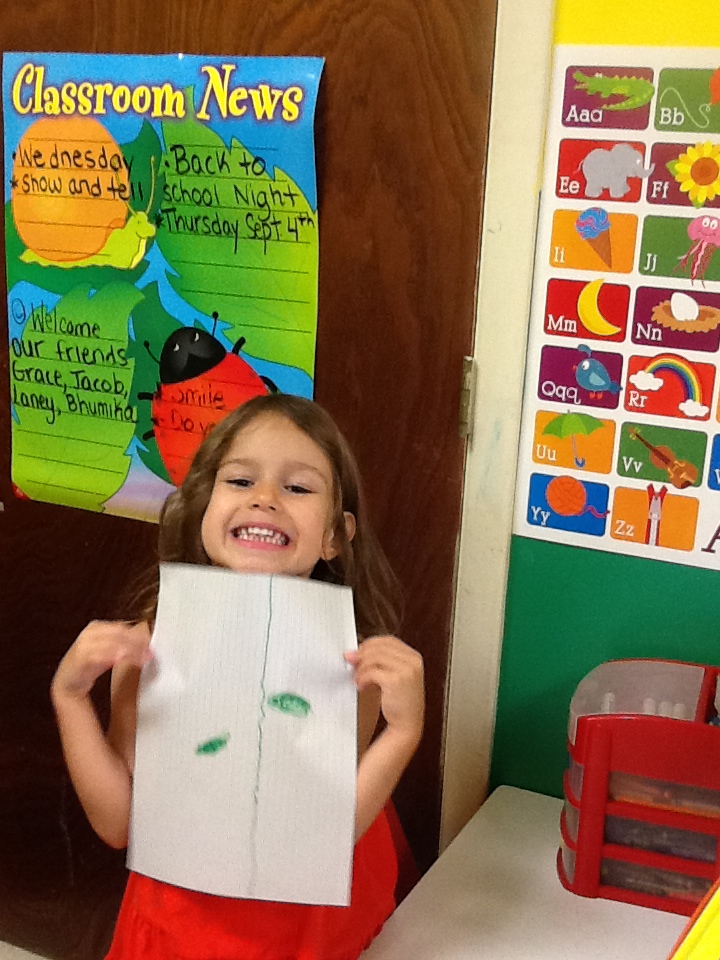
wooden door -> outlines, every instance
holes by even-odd
[[[377,529],[405,588],[407,605],[403,636],[425,654],[428,698],[427,733],[397,793],[397,806],[419,865],[426,869],[436,854],[439,823],[442,727],[464,454],[458,423],[462,357],[471,350],[495,11],[494,0],[369,0],[355,4],[334,0],[219,0],[193,4],[179,0],[73,0],[4,0],[0,13],[2,49],[135,53],[183,52],[222,55],[321,55],[326,58],[316,122],[321,251],[316,396],[337,418],[359,456]],[[7,386],[3,386],[0,450],[0,552],[3,589],[0,634],[0,937],[55,958],[101,958],[109,938],[124,880],[123,855],[105,848],[88,827],[65,772],[47,692],[57,662],[88,619],[118,616],[122,584],[155,543],[154,526],[14,498],[10,486],[10,434]],[[0,382],[8,384],[7,336],[0,343]],[[100,689],[97,703],[106,710],[107,689]]]

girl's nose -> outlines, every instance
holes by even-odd
[[[277,510],[277,492],[274,484],[270,482],[256,482],[252,490],[251,505],[258,508],[273,510]]]

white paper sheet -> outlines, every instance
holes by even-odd
[[[357,695],[355,685],[341,654],[357,645],[350,588],[294,578],[237,573],[212,567],[162,564],[158,612],[152,642],[155,659],[143,672],[138,698],[138,723],[128,866],[135,871],[178,886],[230,897],[343,906],[349,904],[355,812]]]

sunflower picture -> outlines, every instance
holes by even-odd
[[[668,163],[667,168],[678,183],[680,191],[686,193],[692,204],[697,208],[702,207],[706,202],[711,201],[720,193],[720,144],[705,142],[691,146],[675,160]]]

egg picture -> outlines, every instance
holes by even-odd
[[[712,306],[708,303],[698,303],[695,298],[686,293],[679,291],[673,291],[668,299],[662,300],[653,307],[651,315],[652,321],[665,328],[685,334],[708,333],[720,327],[720,308]],[[703,300],[708,300],[708,295],[700,294]]]
[[[674,292],[670,299],[670,311],[675,319],[681,321],[693,321],[698,318],[700,311],[699,304],[690,296],[682,292]]]
[[[106,128],[94,118],[76,117],[40,118],[27,129],[14,153],[11,196],[13,217],[19,237],[28,249],[47,263],[70,264],[99,253],[112,231],[123,227],[128,217],[129,178],[127,167],[120,148]]]

